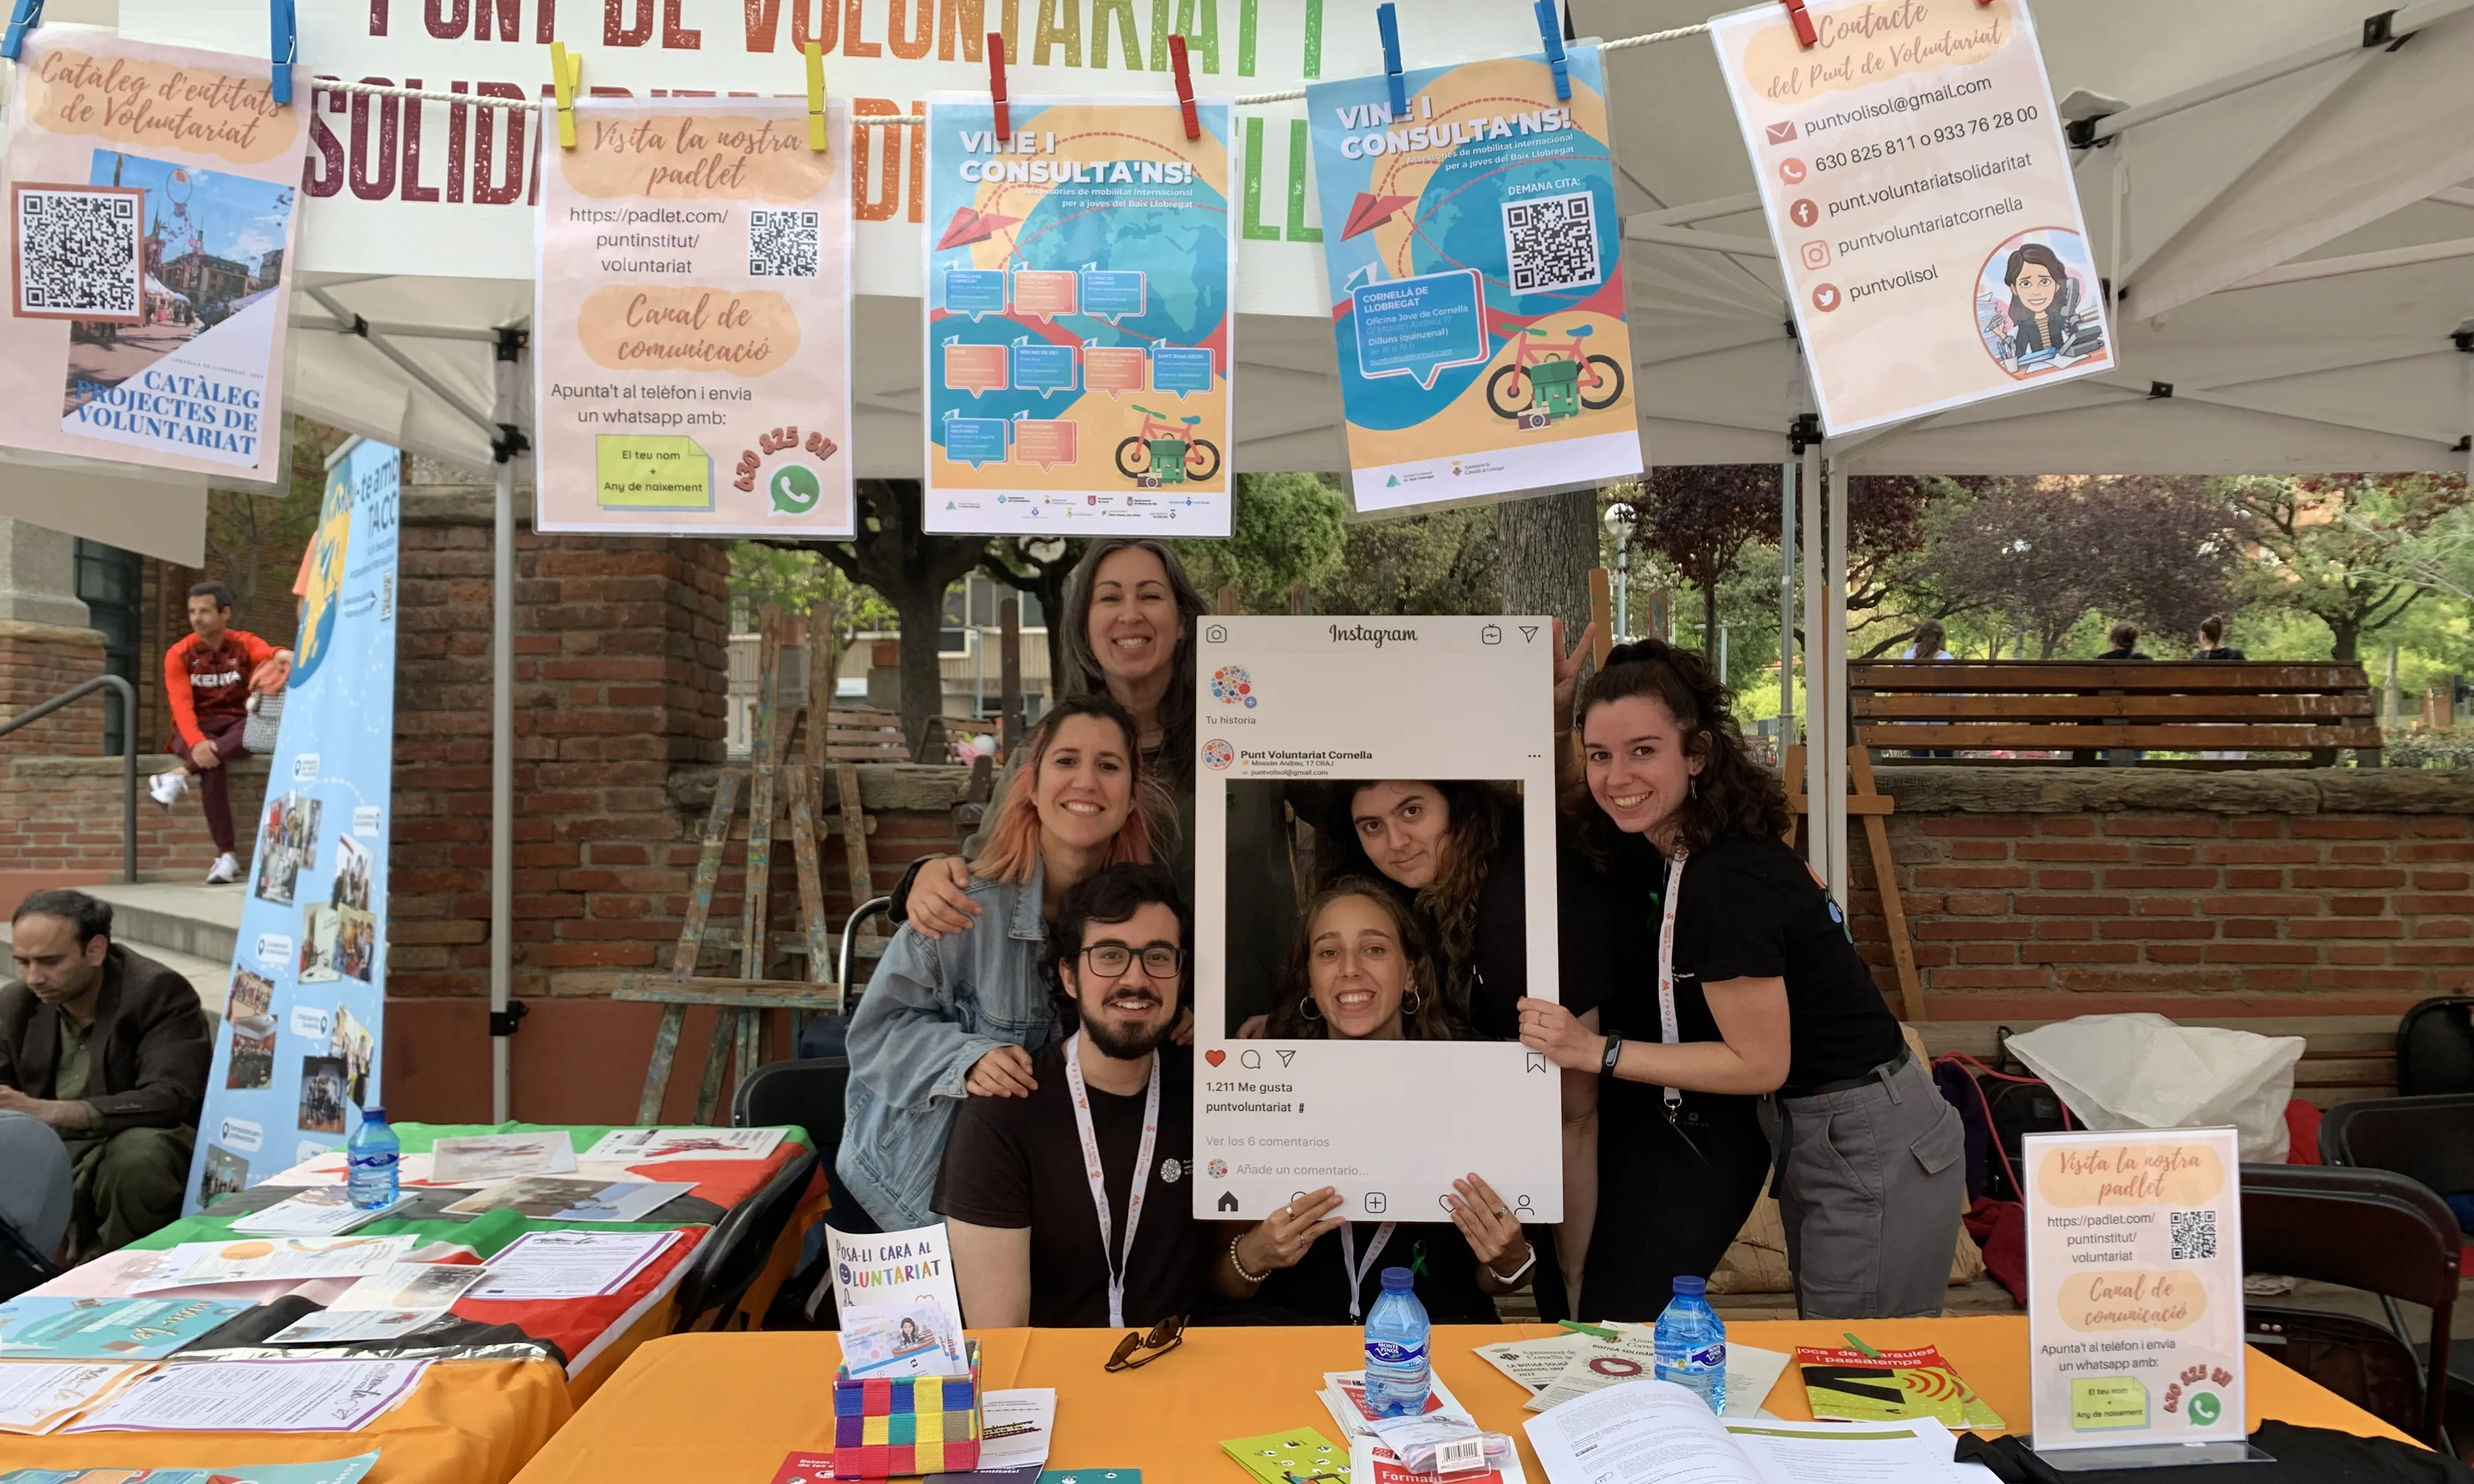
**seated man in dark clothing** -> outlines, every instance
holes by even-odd
[[[174,971],[110,941],[111,907],[81,891],[53,889],[28,897],[13,912],[12,952],[19,978],[0,985],[0,1110],[26,1114],[49,1126],[65,1146],[74,1167],[71,1252],[77,1261],[121,1247],[168,1224],[180,1214],[212,1052],[207,1025],[195,987]]]

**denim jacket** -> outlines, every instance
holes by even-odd
[[[907,925],[891,939],[850,1023],[845,1129],[837,1158],[837,1172],[870,1215],[889,1230],[934,1223],[931,1204],[955,1109],[966,1095],[964,1080],[971,1067],[990,1050],[1007,1044],[1036,1052],[1058,1034],[1050,991],[1037,967],[1044,941],[1041,869],[1035,865],[1030,880],[1016,885],[973,879],[967,893],[982,910],[968,930],[933,940]]]

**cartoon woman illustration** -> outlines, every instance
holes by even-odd
[[[2095,325],[2082,322],[2079,310],[2080,288],[2050,246],[2031,241],[2011,252],[2004,266],[2003,280],[2012,293],[2006,315],[2009,321],[2008,370],[2019,371],[2031,360],[2046,361],[2057,356],[2080,357],[2094,353],[2102,344]]]

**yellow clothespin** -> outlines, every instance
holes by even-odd
[[[812,39],[806,43],[806,74],[809,142],[813,151],[829,153],[825,93],[825,74],[820,41]]]
[[[581,54],[570,53],[563,42],[554,42],[552,46],[553,94],[560,148],[571,149],[577,145],[573,110],[576,94],[581,85]]]

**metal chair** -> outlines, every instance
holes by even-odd
[[[791,1158],[762,1190],[728,1212],[711,1231],[676,1292],[673,1334],[691,1331],[707,1315],[715,1316],[711,1328],[723,1331],[742,1317],[740,1305],[769,1261],[774,1247],[791,1220],[818,1167],[818,1155],[812,1149]]]
[[[739,1085],[732,1105],[730,1122],[734,1128],[795,1126],[805,1130],[813,1149],[829,1161],[842,1131],[849,1069],[848,1058],[833,1058],[768,1062],[757,1068]]]
[[[2413,1180],[2385,1170],[2334,1167],[2245,1165],[2241,1168],[2244,1271],[2291,1276],[2367,1291],[2388,1301],[2391,1328],[2341,1314],[2249,1303],[2244,1317],[2250,1344],[2279,1348],[2285,1363],[2400,1428],[2446,1451],[2449,1446],[2444,1426],[2451,1321],[2459,1284],[2462,1238],[2452,1214],[2434,1192]],[[2433,1312],[2428,1349],[2418,1347],[2401,1324],[2391,1300],[2425,1305]]]
[[[2400,1018],[2396,1040],[2397,1091],[2404,1097],[2474,1092],[2474,995],[2438,996],[2416,1003]]]

